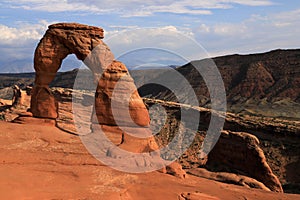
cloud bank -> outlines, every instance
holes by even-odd
[[[169,45],[170,48],[189,54],[185,56],[192,60],[203,57],[203,55],[195,54],[195,50],[189,48],[188,40],[178,39],[178,42],[174,42],[167,44],[168,35],[154,41],[141,40],[144,38],[154,38],[155,34],[171,34],[170,32],[180,32],[184,35],[196,41],[205,48],[210,56],[216,56],[237,53],[250,53],[261,52],[277,48],[300,48],[300,42],[299,38],[300,30],[296,28],[300,25],[300,9],[270,14],[254,14],[250,16],[242,21],[209,21],[201,20],[201,16],[214,15],[214,9],[229,9],[237,5],[254,6],[267,6],[275,4],[273,1],[265,0],[204,0],[200,1],[188,0],[179,0],[175,1],[165,0],[153,0],[145,1],[129,0],[115,1],[105,0],[101,1],[91,0],[51,0],[47,1],[41,0],[3,0],[1,6],[8,8],[21,8],[27,10],[49,12],[69,12],[73,14],[87,12],[93,17],[101,13],[115,14],[128,21],[144,16],[150,16],[159,13],[167,13],[184,14],[187,24],[179,25],[174,25],[166,19],[161,19],[164,24],[147,31],[140,31],[138,36],[134,31],[118,40],[118,44],[111,45],[114,54],[118,54],[122,50],[134,49],[140,47],[150,47],[152,43]],[[45,18],[37,22],[20,22],[9,24],[0,24],[0,54],[3,55],[0,59],[1,64],[18,60],[25,60],[32,64],[32,59],[35,47],[49,25],[51,20]],[[106,29],[106,39],[116,34],[122,34],[122,30],[134,30],[148,25],[125,24],[122,26],[107,23]],[[99,24],[94,23],[94,25],[103,26],[99,20]],[[193,21],[194,18],[200,19],[197,21]]]
[[[124,0],[120,1],[102,0],[101,1],[95,0],[50,0],[46,1],[42,0],[4,0],[4,2],[8,7],[15,8],[22,8],[28,10],[33,10],[51,12],[63,12],[67,11],[78,12],[78,11],[85,12],[90,12],[102,14],[105,13],[112,13],[119,14],[125,17],[150,16],[156,13],[171,13],[180,14],[203,15],[208,15],[212,14],[211,9],[227,9],[232,8],[233,5],[260,6],[266,6],[274,4],[269,0],[202,0],[198,1],[192,0],[149,0],[145,1],[133,0]]]

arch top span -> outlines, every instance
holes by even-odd
[[[55,23],[57,24],[52,24],[47,27],[50,29],[55,29],[72,30],[84,30],[95,31],[95,34],[99,36],[102,40],[104,37],[104,30],[102,28],[94,26],[87,25],[76,23]]]

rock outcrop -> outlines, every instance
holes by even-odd
[[[196,156],[205,135],[205,131],[201,131],[201,136],[197,135],[190,149],[180,159],[181,164],[191,174],[223,182],[268,190],[268,189],[279,192],[281,191],[281,186],[279,181],[270,168],[266,160],[263,152],[260,148],[258,139],[254,136],[247,133],[227,131],[223,131],[219,141],[213,151],[209,154],[208,158],[201,160]],[[173,120],[167,122],[166,126],[170,125],[172,127],[165,127],[169,130],[164,130],[156,135],[156,141],[152,138],[150,139],[134,138],[131,134],[143,134],[147,133],[152,134],[148,127],[143,127],[139,128],[135,127],[124,127],[128,132],[122,130],[122,126],[99,124],[96,114],[94,120],[93,128],[95,133],[99,127],[112,142],[123,149],[133,152],[148,152],[154,149],[158,148],[156,142],[160,144],[164,144],[175,130],[177,125]],[[60,95],[66,98],[58,98],[60,101],[60,118],[66,120],[72,120],[71,103],[69,99],[71,90],[67,89],[52,88],[52,92],[57,95]],[[176,163],[166,167],[162,172],[171,174],[181,178],[186,176],[180,165]],[[174,111],[180,107],[174,103],[144,99],[147,104],[159,103],[166,107],[169,115],[175,117]],[[107,156],[118,159],[120,155],[113,148],[107,152]],[[201,115],[205,118],[209,110],[203,108]],[[214,172],[208,172],[198,166],[206,167]],[[137,164],[141,166],[145,164],[143,160]],[[71,124],[71,121],[64,121],[66,125]],[[31,118],[30,124],[36,123]],[[68,113],[68,116],[64,115],[64,112]],[[17,123],[25,123],[18,120]],[[182,164],[183,160],[187,164]],[[80,91],[71,91],[75,93]],[[149,157],[144,158],[146,161]],[[43,122],[43,124],[51,124]],[[158,117],[154,115],[153,118]]]
[[[18,85],[15,85],[13,88],[14,93],[13,95],[12,102],[12,106],[15,107],[21,107],[28,108],[30,106],[30,102],[31,98],[30,96],[31,88],[29,87],[26,88],[26,90],[21,90]]]
[[[113,55],[107,46],[102,41],[104,31],[100,28],[77,24],[71,24],[62,23],[51,25],[40,42],[35,52],[34,65],[36,72],[35,84],[33,89],[31,101],[31,111],[34,117],[50,119],[56,119],[58,116],[58,106],[56,100],[49,87],[49,85],[54,78],[61,65],[63,59],[70,54],[75,54],[79,60],[82,60],[92,71],[97,88],[95,98],[94,112],[92,116],[92,132],[103,131],[110,140],[118,147],[124,150],[136,153],[146,152],[150,154],[146,156],[141,160],[137,160],[133,157],[128,157],[128,161],[133,160],[138,167],[151,164],[148,159],[153,156],[149,153],[159,148],[148,126],[150,121],[148,112],[144,104],[137,91],[133,81],[124,65],[118,61],[114,61]],[[282,192],[282,188],[278,179],[273,173],[267,162],[262,150],[260,149],[258,139],[255,137],[245,133],[236,133],[228,131],[229,132],[223,132],[219,142],[209,156],[207,164],[208,167],[225,166],[242,172],[256,179],[261,182],[272,191]],[[264,82],[271,83],[267,86],[270,87],[275,83],[272,77],[264,67],[263,63],[259,63],[251,66],[247,73],[248,79],[253,79],[253,72],[257,68],[261,69],[262,74],[258,75]],[[185,173],[181,173],[182,169],[175,165],[166,169],[171,174],[185,177]],[[106,155],[117,159],[121,156],[116,149],[109,149]],[[251,82],[253,91],[259,89],[261,93],[264,89],[262,84],[257,87],[253,85],[256,82]],[[180,69],[185,69],[188,67],[183,67]]]
[[[266,187],[263,183],[260,182],[255,179],[245,176],[237,174],[225,172],[211,172],[203,168],[196,168],[188,171],[188,173],[192,175],[209,179],[221,182],[232,184],[239,185],[249,188],[254,188],[261,189],[266,191],[270,191],[270,189]]]
[[[253,178],[263,183],[267,187],[271,190],[277,192],[283,192],[281,184],[279,180],[273,173],[266,160],[263,150],[259,146],[259,140],[254,136],[250,134],[241,132],[223,131],[216,145],[213,149],[208,156],[208,162],[206,163],[206,167],[219,171],[226,171],[229,169],[244,173]]]

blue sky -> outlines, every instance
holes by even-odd
[[[203,46],[209,56],[217,56],[237,53],[241,54],[263,52],[279,48],[300,48],[300,28],[300,2],[293,0],[280,1],[276,0],[176,0],[151,0],[147,1],[127,0],[114,1],[110,0],[35,0],[1,0],[0,5],[0,52],[1,56],[0,61],[0,72],[32,71],[32,57],[35,47],[47,28],[49,24],[57,22],[75,22],[103,27],[106,33],[106,38],[125,30],[133,31],[137,28],[143,28],[152,27],[152,31],[143,32],[143,38],[151,37],[156,32],[172,30],[178,31],[194,40]],[[185,52],[189,51],[188,41],[184,46],[185,40],[179,40],[178,44]],[[154,43],[163,42],[158,39]],[[124,44],[120,40],[119,47]],[[195,60],[198,55],[194,55]]]

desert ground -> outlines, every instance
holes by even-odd
[[[257,189],[251,189],[229,184],[222,183],[189,175],[184,180],[170,175],[158,172],[154,172],[141,174],[132,174],[120,172],[112,169],[102,164],[92,156],[88,152],[82,144],[78,136],[72,135],[58,129],[48,122],[40,121],[38,125],[34,120],[30,123],[20,124],[5,122],[0,122],[1,134],[0,152],[1,156],[0,177],[0,191],[2,199],[98,199],[109,200],[122,199],[126,200],[135,199],[141,200],[156,199],[189,199],[193,200],[208,199],[268,199],[273,200],[278,199],[300,199],[300,195],[292,194],[280,194],[272,192],[268,192]]]

